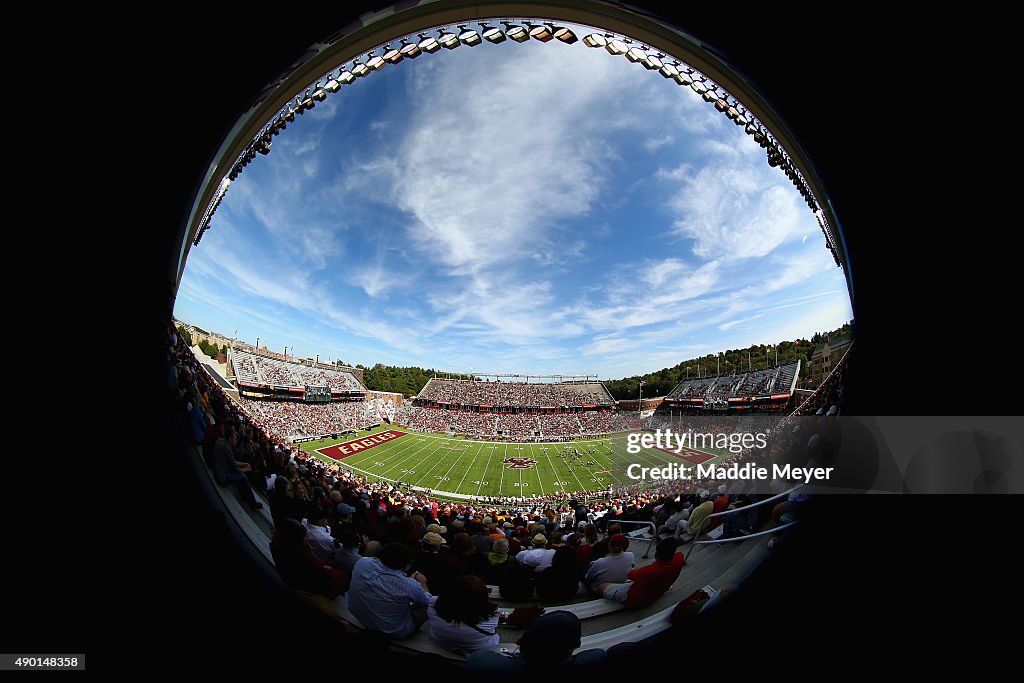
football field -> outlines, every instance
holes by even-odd
[[[637,454],[627,453],[627,434],[592,440],[582,440],[566,443],[517,443],[478,441],[419,433],[400,427],[382,426],[355,436],[301,443],[301,449],[324,461],[364,475],[372,480],[399,481],[405,484],[468,496],[543,496],[572,491],[594,491],[640,483],[626,475],[626,470],[633,462],[642,467],[663,467],[668,463],[693,464],[718,460],[715,454],[692,451],[682,457],[655,449],[643,449]],[[576,459],[565,453],[573,448],[582,455]]]

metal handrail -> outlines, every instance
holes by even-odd
[[[642,557],[647,560],[651,547],[656,539],[658,538],[657,529],[655,525],[652,521],[628,520],[615,520],[611,523],[624,524],[649,525],[651,529],[652,535],[645,553]]]
[[[764,500],[745,506],[741,508],[737,508],[707,515],[705,518],[705,526],[707,520],[713,518],[735,513],[741,510],[746,511],[779,499],[785,497],[803,487],[805,484],[800,484],[788,490]]]
[[[733,542],[744,541],[761,536],[775,533],[798,523],[798,521],[794,521],[774,528],[753,534],[723,539],[716,539],[701,541],[694,541],[693,545],[715,544]]]

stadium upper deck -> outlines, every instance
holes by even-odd
[[[271,385],[302,388],[312,386],[329,388],[334,392],[363,392],[367,390],[352,373],[344,370],[329,370],[296,362],[288,362],[235,349],[230,355],[236,379],[240,385]]]
[[[717,397],[726,398],[747,398],[765,395],[792,394],[799,373],[800,361],[777,367],[744,373],[704,378],[687,379],[680,382],[669,394],[666,398],[684,399]]]

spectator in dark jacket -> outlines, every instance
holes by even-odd
[[[218,439],[214,447],[213,468],[215,479],[222,486],[235,486],[245,498],[252,509],[259,509],[263,504],[257,501],[251,485],[244,473],[251,470],[251,466],[246,463],[240,463],[235,460],[233,449],[237,441],[235,430],[228,428],[226,436]]]
[[[277,569],[282,578],[288,586],[294,589],[321,595],[333,600],[348,589],[350,578],[349,573],[334,567],[314,557],[307,543],[307,532],[300,522],[293,519],[284,519],[278,526],[270,545],[271,552]]]
[[[299,520],[303,519],[305,508],[301,501],[294,496],[294,491],[290,479],[280,474],[275,480],[274,493],[270,502],[270,508],[275,525],[279,525],[283,519],[289,518]]]

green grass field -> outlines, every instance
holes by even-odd
[[[682,464],[678,458],[657,450],[644,450],[634,455],[628,454],[625,434],[598,440],[582,440],[570,443],[528,444],[487,442],[424,434],[397,427],[383,426],[352,437],[314,441],[300,444],[301,449],[328,463],[336,463],[347,469],[364,475],[373,480],[401,481],[405,484],[471,496],[542,496],[575,491],[593,491],[639,483],[627,477],[626,468],[635,462],[642,467],[661,467],[670,462]],[[318,452],[331,446],[391,430],[406,432],[403,436],[336,460]],[[560,456],[566,447],[574,447],[584,454],[582,459],[574,462]],[[509,458],[522,458],[534,461],[528,468],[512,468],[503,461]]]

